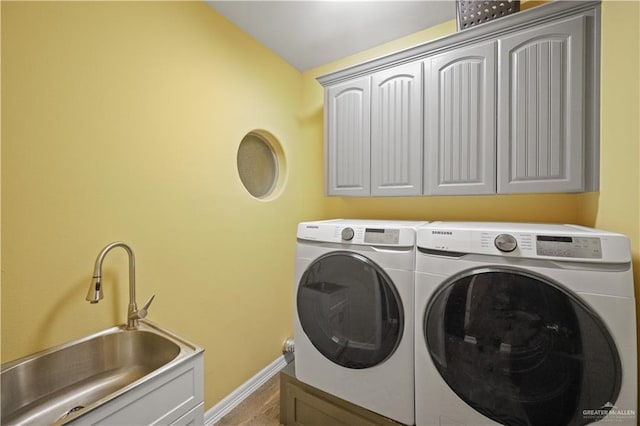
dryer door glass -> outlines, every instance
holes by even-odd
[[[355,369],[369,368],[382,363],[396,350],[402,336],[403,326],[403,310],[400,298],[390,278],[381,268],[368,258],[351,252],[336,251],[319,258],[310,265],[303,275],[298,288],[297,299],[298,316],[303,330],[316,349],[331,361],[344,367]]]
[[[580,300],[550,280],[527,271],[510,268],[484,268],[463,273],[446,282],[432,298],[424,317],[424,334],[431,357],[440,374],[453,391],[470,406],[490,419],[505,425],[581,425],[601,420],[617,398],[621,383],[621,362],[612,338],[600,318]]]

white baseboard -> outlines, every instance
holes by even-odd
[[[280,356],[270,364],[259,372],[206,412],[204,416],[204,424],[208,426],[212,426],[242,402],[268,380],[274,376],[283,368],[288,364],[284,356]]]

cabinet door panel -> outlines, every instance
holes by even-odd
[[[372,122],[371,145],[371,166],[372,196],[394,195],[420,195],[422,191],[422,125],[422,64],[418,61],[375,73],[372,78]]]
[[[506,193],[525,192],[559,192],[582,191],[584,187],[584,62],[583,48],[585,17],[578,17],[559,23],[545,26],[508,37],[500,40],[500,78],[498,114],[499,127],[498,142],[498,192]]]
[[[325,145],[327,188],[328,195],[354,196],[370,196],[370,77],[365,77],[360,79],[331,87],[327,90],[326,97],[327,101],[325,113],[325,121],[328,125]]]
[[[495,194],[495,145],[496,135],[495,113],[496,109],[495,98],[495,42],[480,45],[458,49],[438,55],[426,61],[428,72],[428,81],[425,92],[427,107],[425,118],[425,193],[430,194]]]

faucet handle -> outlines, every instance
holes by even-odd
[[[138,312],[137,314],[138,318],[145,318],[147,315],[149,306],[150,306],[153,301],[155,297],[155,295],[154,293]]]

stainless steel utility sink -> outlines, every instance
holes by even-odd
[[[125,325],[114,327],[72,342],[2,365],[1,376],[1,425],[63,424],[111,400],[177,364],[202,351],[202,349],[191,344],[150,322],[141,320],[137,329],[128,331]]]

